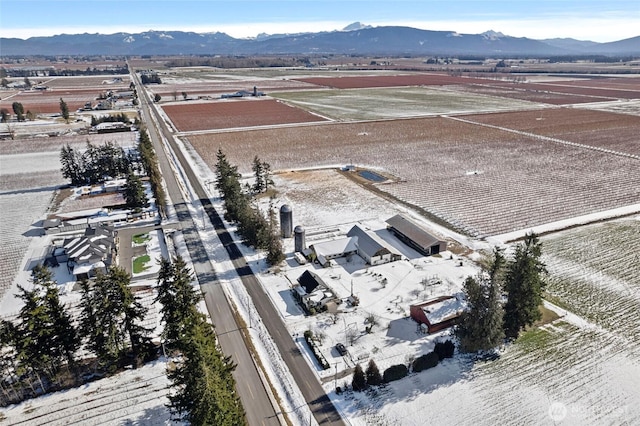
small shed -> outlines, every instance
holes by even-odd
[[[418,224],[401,214],[397,214],[386,221],[389,230],[393,233],[402,241],[410,247],[427,256],[437,254],[447,249],[447,245],[446,241],[441,240],[428,232]]]
[[[463,304],[456,296],[442,296],[414,305],[410,305],[410,317],[420,324],[426,325],[428,333],[433,333],[455,325],[463,310]]]

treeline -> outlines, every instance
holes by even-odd
[[[463,289],[467,303],[467,310],[463,313],[455,331],[460,343],[460,349],[464,352],[488,351],[502,344],[505,339],[516,339],[525,328],[532,325],[543,317],[539,308],[542,303],[542,294],[546,285],[544,278],[546,272],[545,265],[541,260],[542,252],[542,244],[534,233],[527,235],[522,243],[518,244],[511,259],[507,259],[501,250],[495,249],[491,258],[487,261],[482,270],[476,277],[469,277],[465,280]]]
[[[143,363],[156,358],[156,349],[151,342],[151,330],[141,325],[147,312],[130,289],[130,274],[118,267],[111,267],[106,274],[99,273],[93,282],[81,281],[81,297],[79,318],[74,320],[60,301],[58,286],[47,267],[39,265],[32,270],[33,289],[28,290],[20,286],[18,296],[24,303],[15,321],[0,320],[0,368],[3,378],[0,382],[1,396],[1,405],[5,406],[49,392],[76,386],[93,378],[111,374],[129,364],[136,368]],[[78,359],[78,353],[83,348],[93,354],[92,359]]]
[[[128,207],[137,208],[145,206],[147,202],[138,173],[143,171],[149,180],[159,214],[165,216],[166,195],[162,183],[162,177],[157,162],[157,158],[150,139],[145,129],[141,129],[138,147],[139,156],[134,153],[127,153],[121,148],[111,142],[107,142],[100,147],[87,142],[87,149],[82,153],[74,149],[68,144],[62,147],[60,153],[61,169],[63,177],[69,179],[74,186],[91,185],[103,182],[108,178],[127,178],[127,184],[125,192]]]
[[[96,184],[102,182],[107,178],[119,178],[127,175],[130,170],[134,169],[138,159],[132,154],[127,154],[122,148],[117,146],[112,142],[107,142],[101,146],[94,145],[87,141],[86,150],[82,153],[74,149],[68,144],[62,147],[60,153],[61,170],[64,178],[70,179],[72,185],[76,186]]]
[[[225,218],[230,221],[238,223],[238,232],[244,239],[246,244],[267,251],[266,261],[271,265],[275,265],[281,262],[285,258],[281,240],[277,230],[276,215],[272,205],[269,209],[268,217],[263,216],[258,207],[252,203],[256,195],[267,190],[272,182],[270,176],[270,166],[256,157],[254,159],[253,168],[255,175],[255,182],[253,186],[247,186],[244,190],[240,182],[240,175],[237,170],[237,166],[231,165],[224,154],[220,148],[217,153],[216,174],[216,187],[220,193],[224,202],[225,212]]]
[[[116,113],[118,114],[113,114],[102,116],[97,117],[94,115],[91,116],[91,126],[95,126],[101,123],[108,122],[116,122],[129,123],[130,121],[128,117],[125,113]]]
[[[130,73],[126,64],[120,67],[99,69],[95,67],[88,67],[85,69],[56,69],[52,66],[48,68],[32,70],[21,68],[4,68],[4,72],[2,72],[2,76],[11,77],[40,77],[47,76],[51,77],[58,76],[83,76],[106,75],[125,75]]]
[[[148,177],[155,200],[159,215],[166,218],[166,211],[165,207],[166,203],[166,194],[164,190],[161,172],[158,165],[156,153],[155,152],[150,138],[145,128],[140,130],[140,138],[138,147],[138,151],[140,155],[140,159],[144,168],[145,173]]]
[[[183,259],[177,256],[172,263],[166,259],[161,260],[157,288],[158,294],[156,299],[162,306],[160,311],[164,327],[162,336],[166,350],[178,360],[173,368],[168,368],[167,373],[171,383],[172,391],[169,395],[169,407],[175,420],[186,421],[192,425],[218,425],[223,426],[246,425],[245,413],[235,389],[235,380],[232,375],[235,366],[229,357],[225,357],[218,347],[213,325],[207,322],[207,317],[198,311],[196,307],[202,296],[192,285],[193,278]]]
[[[283,57],[245,57],[231,56],[229,57],[194,57],[176,58],[168,61],[166,65],[170,67],[182,67],[205,66],[220,68],[258,68],[277,67],[298,66],[310,64],[309,58]]]
[[[141,83],[144,84],[161,84],[162,82],[160,76],[156,73],[142,73],[141,76]]]

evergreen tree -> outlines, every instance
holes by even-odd
[[[47,377],[52,381],[59,370],[60,366],[66,364],[72,370],[75,366],[74,355],[79,345],[76,331],[72,324],[71,319],[60,303],[58,289],[52,278],[51,272],[46,266],[38,265],[32,271],[33,290],[27,290],[19,285],[20,294],[17,296],[25,302],[18,315],[19,321],[16,334],[16,347],[18,360],[26,369],[34,372],[39,380],[42,390],[47,390],[41,376]]]
[[[252,169],[254,173],[254,178],[255,180],[253,188],[252,187],[254,193],[260,193],[264,191],[265,187],[263,176],[263,164],[260,160],[256,155],[253,160]]]
[[[235,388],[235,381],[232,375],[235,365],[217,349],[215,336],[212,326],[208,324],[201,313],[189,318],[183,339],[182,349],[184,360],[173,369],[167,373],[174,391],[169,396],[169,407],[175,419],[185,421],[192,425],[246,425],[245,414]]]
[[[127,180],[124,192],[124,195],[126,202],[127,207],[134,209],[136,211],[140,211],[144,207],[148,205],[148,200],[145,193],[143,185],[139,177],[138,177],[132,172],[130,172],[127,177]]]
[[[109,277],[111,282],[119,293],[118,298],[122,306],[123,320],[123,330],[128,336],[135,367],[136,368],[151,357],[154,348],[151,342],[150,334],[151,330],[141,325],[147,314],[148,309],[142,306],[140,302],[135,298],[131,290],[130,285],[131,276],[123,268],[117,267],[111,267],[109,271]]]
[[[81,283],[82,294],[81,309],[81,329],[87,340],[87,348],[95,354],[98,360],[98,367],[108,371],[115,371],[118,361],[123,354],[126,347],[125,340],[125,333],[122,321],[123,315],[123,307],[119,296],[119,291],[113,284],[108,274],[98,273],[91,288],[87,282]]]
[[[160,311],[164,327],[162,336],[169,349],[178,349],[181,338],[185,333],[185,329],[194,316],[198,315],[196,305],[201,298],[201,293],[193,285],[193,276],[182,257],[178,256],[172,262],[167,259],[162,259],[160,263],[160,269],[157,281],[157,294],[156,301],[162,305]]]
[[[374,360],[371,359],[368,365],[365,373],[366,375],[366,381],[368,385],[380,385],[383,381],[382,376]]]
[[[25,121],[24,114],[24,109],[23,105],[19,102],[13,102],[12,104],[12,108],[14,112],[16,115],[17,121]]]
[[[544,263],[540,260],[542,253],[542,245],[537,236],[533,233],[526,235],[524,241],[516,246],[514,257],[512,261],[508,263],[505,279],[505,290],[507,294],[507,301],[505,305],[504,326],[506,336],[513,339],[517,338],[520,331],[541,318],[539,307],[542,302],[542,293],[546,284],[542,276],[547,272]]]
[[[61,148],[60,161],[62,165],[62,169],[61,169],[63,177],[71,180],[71,184],[76,186],[81,185],[84,181],[84,168],[82,156],[78,153],[67,143],[66,145]]]
[[[487,269],[483,270],[476,278],[468,277],[465,281],[463,289],[467,303],[467,309],[461,316],[459,323],[456,328],[456,334],[460,341],[461,351],[468,352],[484,351],[494,348],[500,344],[504,338],[503,323],[504,313],[501,300],[501,273],[504,263],[504,258],[501,252],[496,249],[492,260]]]
[[[354,371],[352,379],[352,389],[358,392],[366,390],[367,387],[366,376],[360,364],[357,364]]]
[[[64,120],[68,123],[70,118],[69,109],[67,103],[61,98],[60,97],[59,106],[60,104],[61,115]]]
[[[1,110],[0,108],[0,122],[5,123],[7,123],[9,120],[9,112],[6,108],[2,108]]]

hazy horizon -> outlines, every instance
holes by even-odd
[[[606,2],[593,0],[483,1],[475,0],[454,1],[431,0],[419,1],[337,1],[333,0],[313,1],[248,1],[192,0],[188,1],[158,0],[109,1],[105,0],[79,1],[2,0],[0,4],[0,37],[26,39],[30,37],[88,33],[112,34],[121,32],[136,33],[152,30],[167,31],[222,32],[236,38],[250,38],[262,33],[272,34],[329,31],[340,30],[354,22],[375,26],[399,25],[422,29],[477,34],[491,30],[511,36],[537,39],[570,38],[600,42],[616,41],[640,35],[640,9],[636,1],[621,0]]]

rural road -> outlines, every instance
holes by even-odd
[[[157,155],[160,168],[167,187],[168,196],[176,211],[193,265],[194,271],[203,292],[207,309],[216,329],[218,340],[224,354],[231,357],[237,366],[233,374],[236,381],[236,387],[246,413],[246,420],[249,425],[281,425],[280,420],[265,388],[249,351],[246,346],[239,326],[235,321],[232,311],[222,288],[217,279],[210,260],[198,233],[196,225],[191,217],[176,178],[173,172],[151,115],[153,113],[148,104],[148,95],[132,69],[132,78],[141,92],[139,97],[143,115],[143,122],[147,123],[147,127]],[[172,140],[166,129],[162,128],[167,140]],[[160,118],[158,123],[162,125]]]
[[[173,137],[162,120],[158,119],[166,138],[169,142],[214,227],[221,242],[226,249],[260,317],[279,350],[284,361],[318,424],[322,425],[341,426],[345,424],[340,415],[322,387],[319,381],[286,328],[279,313],[264,292],[261,285],[253,274],[231,236],[227,231],[219,215],[211,203],[207,194],[179,149],[173,142]],[[245,346],[236,324],[224,325],[228,322],[236,323],[230,314],[219,315],[217,310],[229,306],[213,271],[204,273],[205,284],[201,281],[207,304],[218,333],[224,353],[233,356],[233,352],[228,352],[221,340],[232,335],[237,345]],[[255,380],[243,375],[237,375],[238,390],[246,410],[253,405],[252,401],[257,388]],[[194,268],[204,268],[204,265],[196,264],[196,259],[209,261],[200,242],[199,247],[189,248],[190,252],[194,251],[197,256],[191,255],[194,262]],[[143,109],[149,118],[148,96],[144,96]],[[192,220],[189,218],[191,230],[196,234]],[[131,70],[138,86],[142,87],[137,79],[137,75]],[[235,350],[234,344],[228,342],[229,350]],[[160,140],[157,135],[151,136],[155,143]],[[163,175],[170,173],[175,181],[174,175],[163,168]],[[248,418],[250,425],[263,424],[259,422],[255,423]],[[209,302],[214,303],[218,302],[221,306],[209,305]],[[240,368],[240,361],[234,359],[238,365],[237,373]],[[272,418],[258,416],[258,420]],[[249,360],[251,367],[255,370],[253,362]],[[253,388],[254,392],[245,390]],[[186,207],[181,200],[182,207]],[[162,149],[159,144],[157,149]]]

